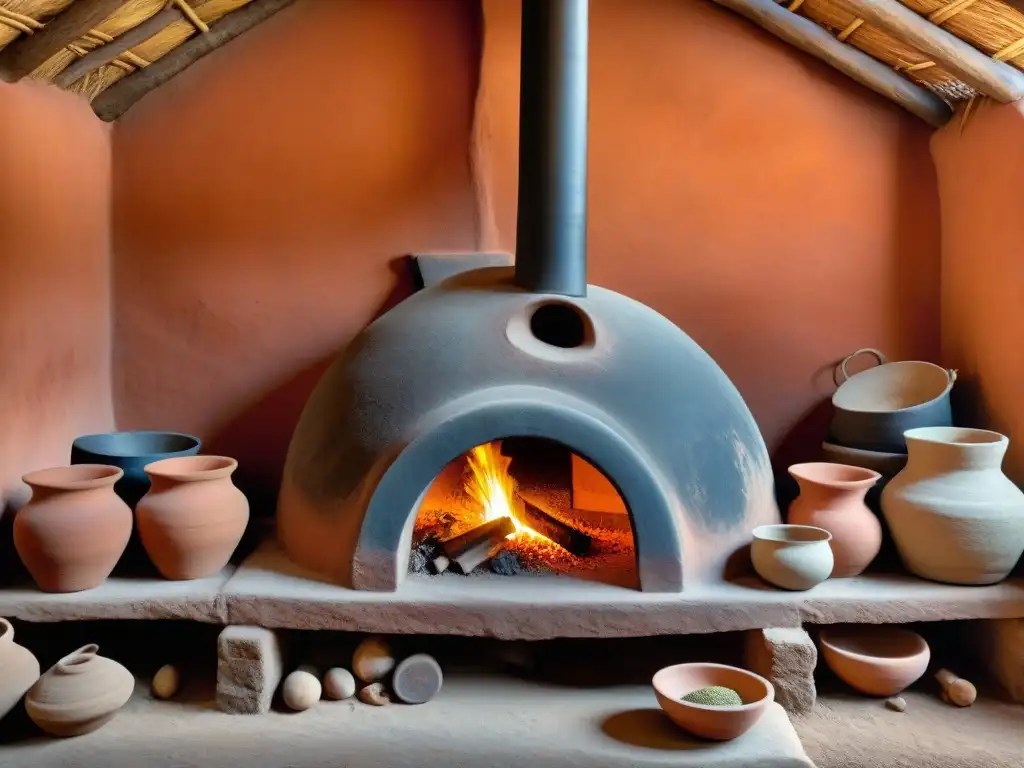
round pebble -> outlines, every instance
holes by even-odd
[[[376,682],[386,677],[395,668],[395,660],[391,653],[390,647],[386,639],[380,636],[372,636],[363,640],[356,649],[353,655],[352,672],[361,680],[366,683]]]
[[[160,699],[167,699],[173,696],[178,690],[180,683],[180,676],[178,671],[173,665],[164,665],[155,674],[152,681],[152,691],[155,696]]]
[[[347,669],[336,667],[328,670],[323,678],[323,689],[326,697],[333,700],[342,700],[350,698],[355,695],[357,688],[354,676]]]
[[[887,708],[893,711],[900,712],[904,712],[906,708],[906,701],[901,697],[897,697],[888,698],[885,703]]]
[[[283,701],[291,709],[297,711],[304,711],[314,706],[320,699],[322,690],[320,682],[315,676],[304,670],[296,670],[289,674],[283,684]]]
[[[365,703],[376,706],[385,706],[391,703],[390,697],[383,683],[378,682],[366,686],[361,689],[358,694],[359,699]]]

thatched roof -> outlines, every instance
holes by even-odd
[[[26,77],[51,83],[89,99],[98,115],[108,121],[117,118],[146,92],[169,79],[213,49],[271,16],[292,0],[0,0],[0,78],[10,83]]]
[[[1024,98],[1024,0],[714,0],[748,18],[774,34],[829,63],[873,90],[885,95],[932,124],[941,126],[958,110],[965,120],[980,98],[991,98],[1004,103]]]
[[[959,109],[966,118],[980,97],[1013,102],[1024,95],[1024,0],[714,0],[754,21],[777,36],[823,60],[934,125],[942,125]],[[273,14],[292,0],[0,0],[0,79],[12,82],[24,77],[50,82],[86,97],[103,119],[115,119],[150,89],[162,83],[211,50]]]

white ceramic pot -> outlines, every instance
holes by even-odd
[[[1002,473],[1001,466],[1009,441],[1007,437],[992,431],[952,427],[931,427],[908,430],[905,434],[908,450],[908,465],[884,488],[881,498],[883,512],[905,567],[916,575],[932,580],[956,584],[979,585],[996,583],[1007,577],[1024,552],[1024,493]]]
[[[813,526],[785,524],[759,526],[754,529],[751,547],[751,558],[755,570],[762,579],[780,588],[800,591],[809,589],[824,581],[830,576],[834,566],[834,558],[830,543],[832,536],[827,530]]]

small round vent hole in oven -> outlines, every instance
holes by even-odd
[[[535,310],[530,319],[530,330],[536,339],[551,346],[567,349],[580,347],[589,342],[592,335],[589,321],[582,312],[572,304],[560,302],[550,302],[542,305]]]

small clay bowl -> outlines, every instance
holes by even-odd
[[[694,735],[708,740],[727,741],[742,735],[758,722],[774,699],[774,688],[768,680],[744,669],[716,663],[684,663],[664,668],[657,672],[652,681],[657,700],[662,709],[677,726]],[[682,697],[707,686],[724,686],[736,691],[744,703],[736,706],[710,706],[682,701]]]
[[[798,591],[811,589],[829,578],[834,567],[834,556],[830,545],[831,533],[819,527],[793,524],[761,525],[752,531],[751,558],[755,570],[762,579],[779,588]]]
[[[891,627],[860,626],[848,628],[832,627],[822,630],[819,635],[819,645],[826,664],[839,678],[858,691],[872,696],[889,697],[898,694],[922,676],[927,669],[930,659],[930,648],[922,636],[909,630]]]

